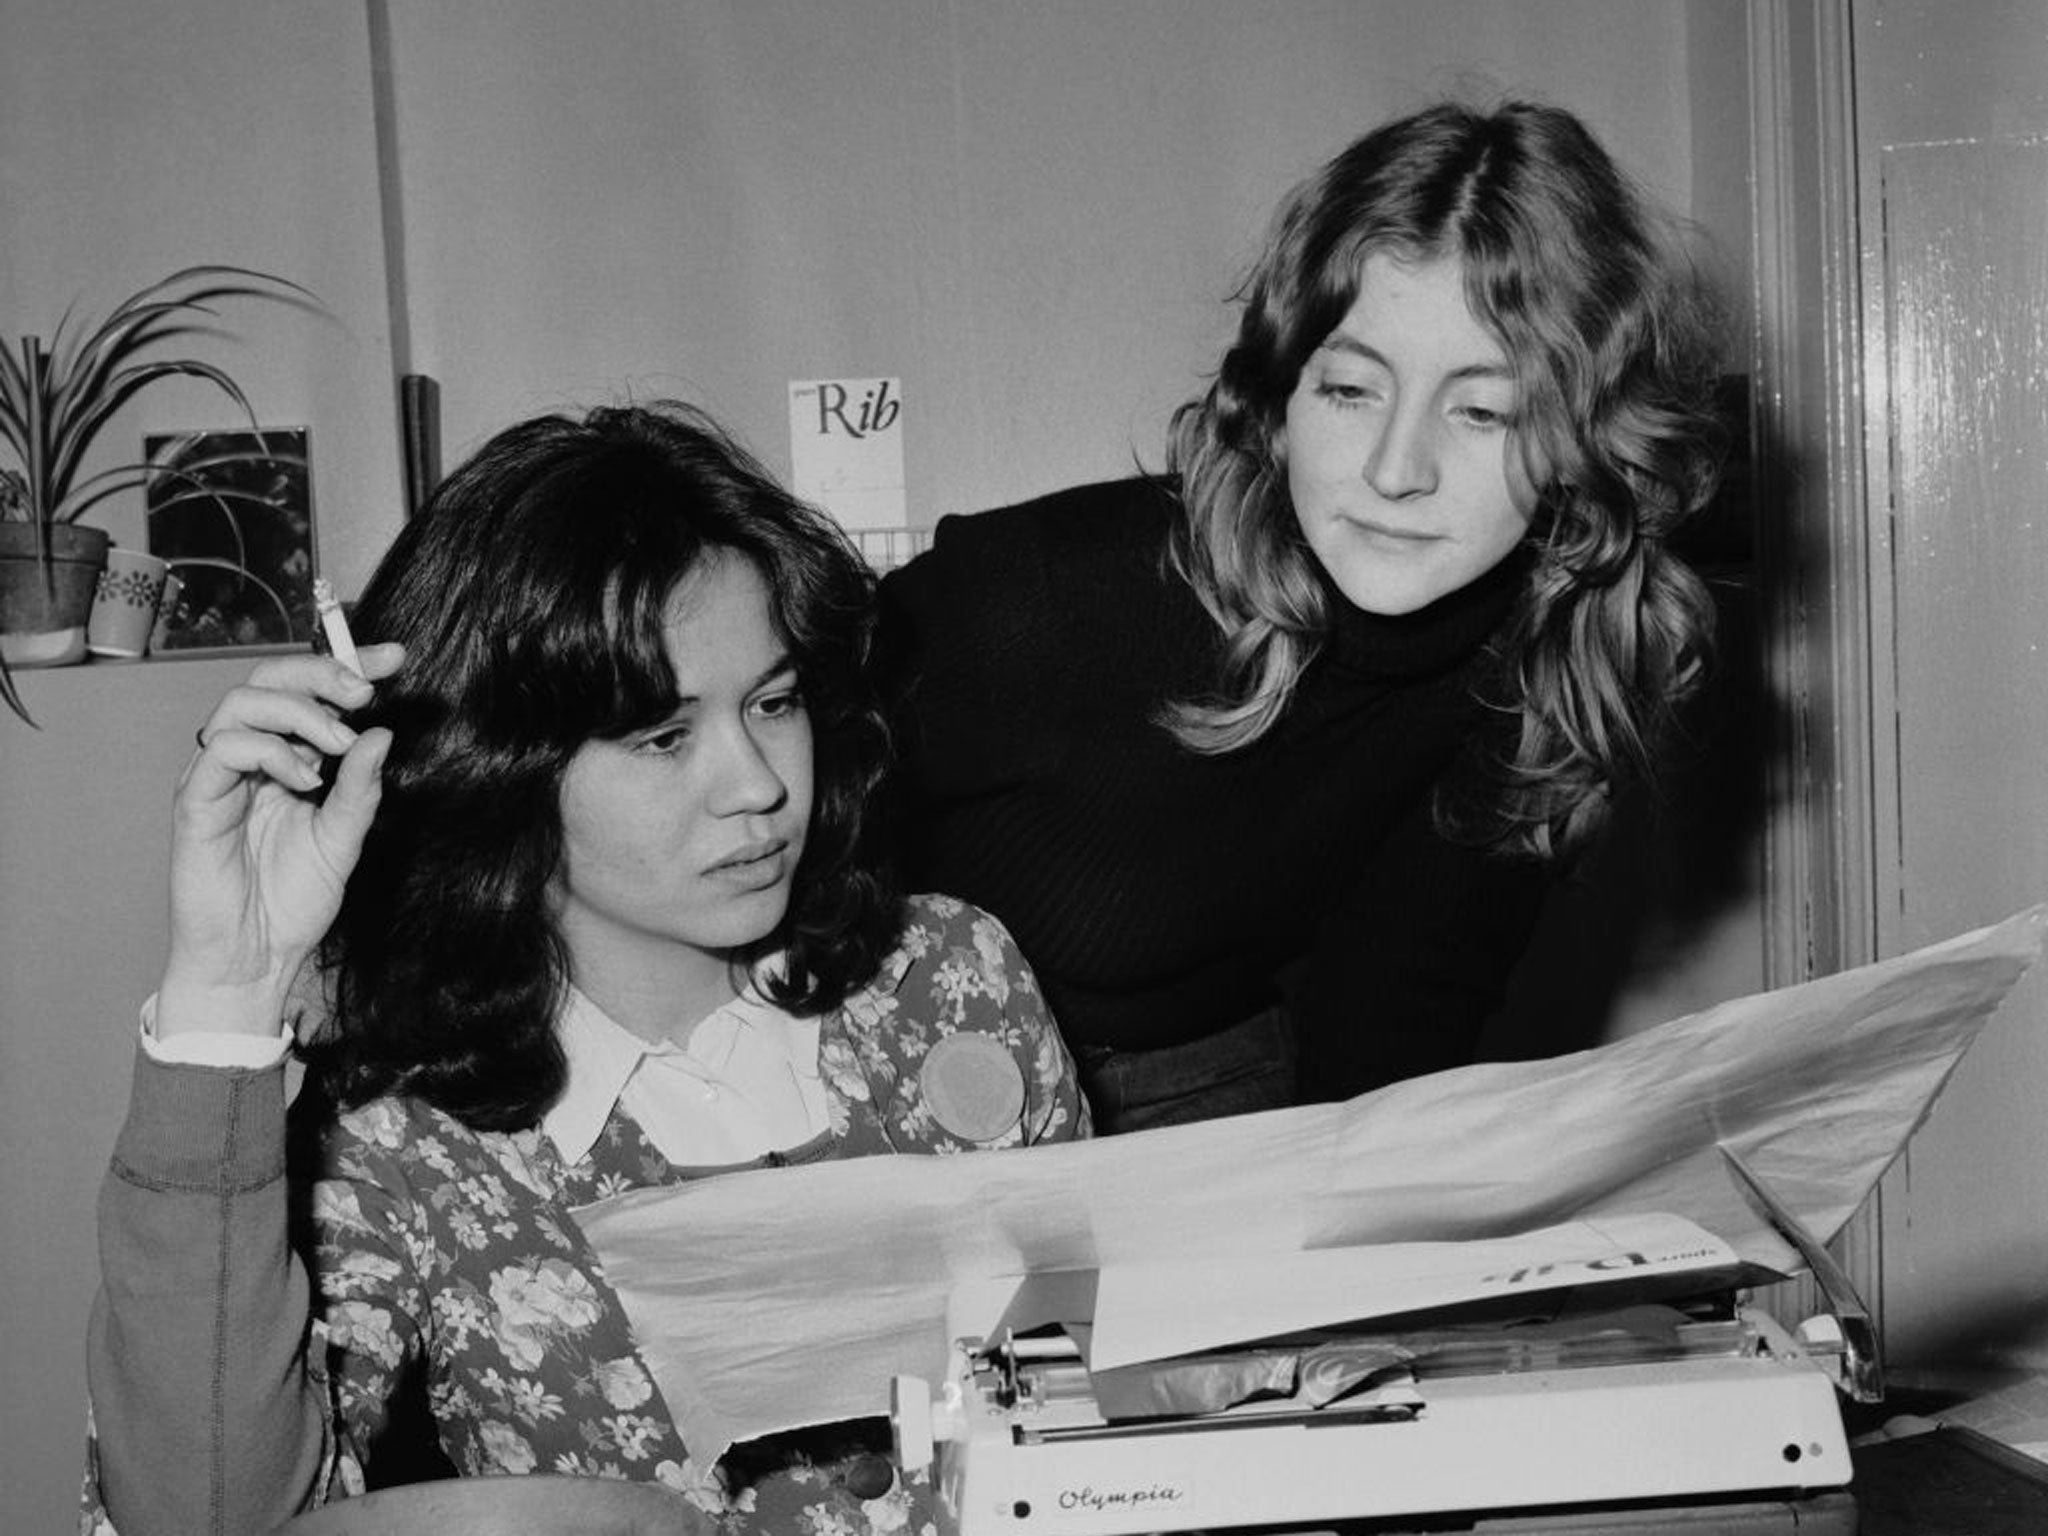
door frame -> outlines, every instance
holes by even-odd
[[[1879,958],[1881,892],[1897,882],[1887,877],[1878,830],[1897,819],[1878,692],[1889,685],[1875,667],[1891,620],[1876,573],[1888,550],[1871,512],[1871,467],[1866,458],[1866,344],[1882,340],[1864,312],[1863,192],[1857,145],[1852,0],[1748,0],[1753,301],[1751,435],[1768,693],[1774,704],[1767,773],[1765,977],[1769,987],[1790,985]],[[1883,1318],[1881,1199],[1874,1194],[1833,1245],[1874,1316]],[[1820,1304],[1808,1280],[1794,1302],[1808,1312]]]

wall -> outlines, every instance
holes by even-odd
[[[0,335],[48,334],[69,305],[94,317],[139,287],[188,264],[226,262],[273,272],[311,288],[327,309],[317,316],[246,304],[221,312],[221,336],[197,345],[244,384],[264,425],[310,424],[320,558],[343,591],[353,591],[396,525],[399,499],[371,130],[367,35],[358,6],[197,0],[156,7],[127,0],[9,0],[0,21]],[[176,379],[148,392],[110,425],[95,463],[135,457],[143,432],[235,425],[234,406],[205,386]],[[110,504],[98,520],[121,544],[144,544],[139,497]]]
[[[184,264],[227,261],[277,272],[316,290],[329,312],[305,317],[272,307],[233,309],[203,351],[243,382],[265,424],[310,424],[322,561],[345,584],[357,583],[396,523],[397,475],[377,229],[365,26],[358,6],[187,0],[169,7],[123,0],[10,0],[0,11],[0,335],[45,335],[70,303],[91,314]],[[183,660],[26,674],[19,680],[43,731],[0,717],[0,1293],[10,1298],[4,1329],[8,1388],[0,1415],[0,1526],[25,1533],[70,1529],[82,1449],[82,1333],[96,1275],[92,1222],[95,1194],[125,1099],[135,1009],[162,963],[167,801],[197,723],[248,662]],[[108,429],[100,465],[137,454],[143,432],[234,424],[233,407],[203,388],[174,381],[127,410]],[[127,545],[145,543],[139,498],[95,518]]]
[[[1926,0],[1863,0],[1854,9],[1864,308],[1864,389],[1873,605],[1873,739],[1880,785],[1875,904],[1880,952],[1898,953],[2048,898],[2042,763],[2048,761],[2048,693],[2042,686],[2048,627],[2040,595],[2048,579],[2048,266],[2048,13],[2039,4],[1999,0],[1960,9]],[[1959,1069],[1942,1102],[1881,1190],[1884,1325],[1895,1363],[1922,1369],[2048,1367],[2048,1055],[2048,978],[2029,976]]]
[[[1529,90],[1578,107],[1662,197],[1691,207],[1696,157],[1688,83],[1703,62],[1740,79],[1739,29],[1698,24],[1731,8],[1698,0],[1386,0],[1376,4],[1175,0],[846,4],[396,0],[389,13],[414,365],[442,380],[450,457],[516,414],[623,393],[681,392],[711,404],[784,469],[784,381],[819,374],[901,373],[912,395],[908,450],[913,517],[980,506],[1155,458],[1166,412],[1200,384],[1228,324],[1223,303],[1278,191],[1368,121],[1460,84]],[[399,492],[369,47],[363,8],[308,0],[8,0],[0,21],[0,332],[40,329],[75,296],[90,306],[192,260],[241,261],[304,281],[327,300],[328,316],[233,315],[218,348],[273,423],[311,423],[321,563],[352,593],[397,525]],[[77,1482],[82,1329],[95,1276],[91,1202],[123,1104],[134,1010],[161,960],[166,801],[194,727],[245,662],[184,660],[39,673],[23,679],[41,734],[0,719],[0,1261],[11,1391],[0,1402],[0,1504],[11,1530],[62,1529]],[[1755,961],[1735,943],[1649,1007],[1749,991]],[[130,413],[118,436],[220,422],[211,399],[169,391]],[[103,521],[139,543],[139,511],[124,507]]]
[[[525,0],[446,0],[394,9],[393,34],[416,366],[441,378],[451,449],[528,410],[626,391],[693,395],[733,423],[778,468],[786,468],[785,382],[798,377],[892,374],[905,378],[910,516],[919,523],[1157,459],[1167,412],[1201,385],[1228,327],[1224,304],[1278,194],[1362,125],[1450,87],[1523,88],[1571,103],[1621,146],[1644,181],[1684,209],[1691,199],[1683,7],[1675,4],[1291,3],[1283,5],[1073,0],[1017,5],[939,0],[832,6],[782,0],[746,5],[610,0],[595,26],[585,9]]]
[[[75,1497],[83,1438],[83,1337],[97,1267],[92,1217],[100,1179],[124,1110],[138,1003],[152,990],[163,961],[170,789],[192,752],[192,734],[217,697],[248,671],[243,659],[190,660],[19,673],[20,690],[43,730],[32,732],[10,718],[0,729],[0,1156],[0,1293],[9,1297],[4,1330],[10,1389],[0,1419],[0,1525],[21,1533],[61,1530],[64,1500]]]

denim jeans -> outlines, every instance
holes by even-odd
[[[1082,1046],[1075,1052],[1082,1086],[1089,1100],[1096,1134],[1113,1134],[1291,1106],[1296,1102],[1297,1045],[1293,1024],[1283,1008],[1276,1005],[1237,1025],[1195,1041],[1157,1049],[1128,1051],[1104,1046]]]

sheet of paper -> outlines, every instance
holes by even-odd
[[[1562,1223],[1506,1238],[1382,1244],[1259,1255],[1224,1254],[1201,1264],[1156,1262],[1107,1266],[1097,1276],[1089,1364],[1106,1369],[1348,1321],[1358,1321],[1440,1306],[1534,1294],[1568,1286],[1595,1287],[1670,1275],[1734,1271],[1739,1261],[1731,1247],[1691,1221],[1661,1212]]]
[[[1572,1220],[1674,1211],[1716,1234],[1743,1259],[1790,1272],[1797,1257],[1750,1209],[1715,1148],[1725,1141],[1824,1240],[1846,1222],[1927,1114],[1967,1045],[2043,946],[2048,906],[1909,955],[1711,1009],[1594,1050],[1537,1062],[1477,1065],[1394,1085],[1354,1100],[1060,1146],[942,1158],[876,1158],[730,1176],[672,1189],[636,1192],[579,1214],[633,1319],[643,1353],[695,1457],[792,1424],[886,1413],[891,1376],[943,1377],[949,1297],[965,1283],[1041,1270],[1185,1264],[1367,1244],[1488,1240]]]

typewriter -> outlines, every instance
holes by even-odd
[[[1831,1309],[1791,1330],[1750,1302],[1760,1276],[1699,1231],[1687,1261],[1613,1266],[1600,1275],[1551,1264],[1529,1291],[1474,1285],[1448,1303],[1109,1365],[1091,1313],[1093,1277],[1033,1277],[1012,1294],[1010,1316],[1051,1320],[954,1337],[943,1383],[898,1377],[892,1388],[892,1427],[901,1464],[934,1476],[942,1521],[954,1536],[1087,1536],[1304,1525],[1379,1530],[1854,1531],[1851,1462],[1838,1399],[1878,1396],[1880,1372],[1867,1316],[1819,1245],[1816,1274]],[[1287,1286],[1287,1262],[1274,1262],[1273,1285]]]

